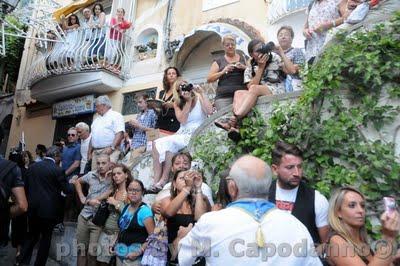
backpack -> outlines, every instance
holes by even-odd
[[[13,162],[8,160],[2,159],[4,160],[0,160],[0,210],[8,209],[8,196],[6,190],[5,184],[3,180],[5,179],[5,178],[14,167],[16,167],[16,163]]]

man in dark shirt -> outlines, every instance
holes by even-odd
[[[5,248],[8,243],[8,235],[9,221],[10,217],[14,217],[19,215],[27,211],[28,205],[27,200],[25,195],[24,184],[21,177],[21,172],[16,164],[5,159],[0,156],[0,264],[5,254],[6,250]],[[10,208],[8,205],[8,200],[12,194],[15,198],[15,202]],[[2,130],[0,127],[0,146],[4,135]]]
[[[62,214],[63,199],[60,192],[67,194],[71,193],[72,189],[67,180],[62,169],[57,164],[60,157],[60,149],[56,146],[52,146],[47,151],[46,155],[41,162],[38,162],[29,167],[27,174],[26,186],[30,205],[28,210],[29,232],[26,240],[22,248],[21,253],[17,258],[17,262],[21,265],[29,265],[33,249],[40,237],[39,247],[35,263],[35,265],[45,265],[48,257],[52,234],[54,227]]]
[[[67,145],[63,148],[62,155],[62,168],[65,172],[65,174],[68,178],[69,179],[74,175],[75,175],[79,174],[80,160],[81,160],[80,145],[78,142],[78,137],[77,130],[73,127],[68,130],[67,135],[68,141]]]

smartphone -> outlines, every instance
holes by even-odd
[[[395,198],[391,197],[384,197],[383,200],[385,212],[387,212],[389,214],[393,213],[397,208],[397,204],[396,203]]]
[[[193,161],[191,162],[191,166],[190,170],[194,171],[198,171],[200,168],[200,164],[197,162]]]

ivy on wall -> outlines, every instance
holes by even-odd
[[[218,173],[228,168],[235,158],[244,153],[250,153],[270,163],[272,150],[276,141],[281,140],[298,145],[304,152],[304,175],[312,186],[329,198],[333,189],[346,184],[356,186],[367,196],[369,217],[367,227],[375,238],[379,233],[377,218],[382,209],[380,207],[382,196],[393,195],[400,200],[400,166],[394,152],[394,143],[385,141],[382,137],[374,138],[369,137],[368,132],[374,132],[376,136],[382,136],[385,125],[390,125],[400,114],[398,102],[400,95],[400,11],[390,21],[377,25],[371,30],[361,30],[350,35],[340,34],[334,44],[327,47],[320,59],[311,68],[304,70],[304,91],[296,103],[275,104],[268,121],[256,109],[249,118],[244,119],[240,132],[242,139],[237,145],[227,140],[225,133],[218,134],[210,133],[199,136],[194,145],[195,157],[203,161],[207,172],[211,175],[213,189],[217,189]],[[379,101],[386,97],[387,102]],[[224,149],[215,148],[223,145]]]
[[[15,87],[18,78],[20,63],[22,56],[24,45],[25,39],[12,36],[6,36],[5,43],[6,50],[6,54],[4,57],[0,56],[0,86],[4,84],[5,75],[8,74],[8,82],[11,83],[11,89],[9,86],[9,90],[13,91]],[[24,28],[22,24],[20,24],[16,18],[11,16],[7,16],[7,20],[11,22],[12,24],[17,26],[18,28],[22,29]],[[16,30],[6,26],[5,32],[16,34],[17,32]]]

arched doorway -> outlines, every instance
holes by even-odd
[[[180,69],[184,78],[191,82],[198,84],[202,84],[206,83],[206,79],[211,65],[214,59],[219,56],[223,55],[223,50],[221,44],[221,37],[227,34],[233,34],[236,38],[238,53],[241,53],[247,56],[247,46],[251,39],[248,35],[238,28],[232,25],[224,23],[208,23],[210,24],[203,25],[193,30],[185,36],[176,50],[177,52],[173,60],[175,65]],[[212,94],[211,90],[212,90],[214,86],[207,85],[208,94]]]

